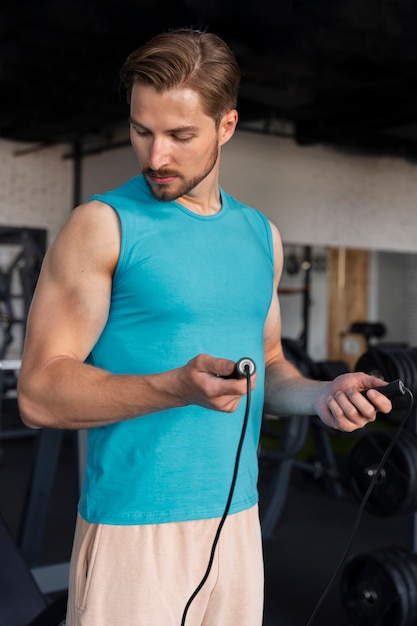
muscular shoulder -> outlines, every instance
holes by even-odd
[[[275,279],[277,283],[280,278],[282,273],[283,263],[283,249],[281,236],[277,227],[271,222],[269,222],[272,234],[273,243],[274,249],[274,263],[275,271],[274,269]]]
[[[77,207],[73,210],[65,226],[70,225],[70,227],[79,228],[86,231],[85,234],[94,239],[96,237],[100,238],[104,236],[110,238],[114,237],[119,238],[119,220],[117,214],[113,208],[103,202],[97,200],[93,200]]]
[[[76,207],[72,212],[48,251],[48,256],[55,262],[70,262],[77,266],[79,271],[83,271],[83,266],[86,268],[94,265],[111,270],[116,266],[120,248],[120,227],[117,215],[111,207],[99,201],[92,201]]]

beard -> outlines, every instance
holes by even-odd
[[[188,194],[210,174],[217,162],[219,154],[217,141],[203,171],[191,178],[184,178],[179,172],[168,170],[152,170],[149,168],[143,168],[142,173],[150,191],[155,199],[164,202],[168,202],[173,201],[183,196]],[[153,184],[148,180],[147,175],[158,176],[176,176],[175,180],[173,184],[161,185]]]

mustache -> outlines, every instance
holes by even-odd
[[[171,170],[165,169],[154,170],[150,168],[143,168],[142,170],[142,174],[144,175],[148,175],[158,177],[162,177],[179,176],[179,173],[175,171]]]

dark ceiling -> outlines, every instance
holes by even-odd
[[[241,127],[256,124],[266,132],[278,132],[284,128],[290,131],[301,145],[325,142],[351,149],[395,153],[413,157],[417,154],[417,80],[417,2],[410,0],[180,0],[168,2],[160,0],[3,0],[0,12],[0,137],[26,142],[53,143],[79,140],[91,134],[100,134],[127,118],[127,107],[118,91],[118,71],[127,54],[154,34],[173,27],[190,26],[205,28],[223,37],[236,54],[243,73],[239,104]]]

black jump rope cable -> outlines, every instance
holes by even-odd
[[[398,380],[384,387],[378,387],[377,390],[391,397],[407,394],[409,398],[409,403],[405,410],[397,431],[382,457],[359,507],[351,533],[341,558],[329,582],[318,601],[306,625],[311,626],[335,581],[349,554],[354,539],[358,530],[364,509],[384,467],[386,461],[397,442],[404,428],[413,406],[414,400],[413,393]],[[233,476],[226,505],[215,535],[207,568],[203,578],[190,597],[184,609],[181,621],[181,626],[185,626],[186,619],[190,606],[207,581],[213,564],[216,548],[231,505],[237,477],[241,453],[246,432],[250,408],[251,399],[250,378],[255,370],[255,364],[249,359],[241,359],[237,364],[238,376],[247,378],[247,393],[246,408],[239,442],[236,455]],[[385,393],[392,389],[394,389],[393,393]],[[238,367],[242,364],[240,372]]]
[[[240,438],[236,455],[233,476],[225,509],[218,526],[212,546],[208,565],[205,573],[200,583],[190,597],[185,607],[181,622],[181,626],[185,625],[186,618],[189,608],[196,597],[203,587],[209,576],[213,563],[216,549],[222,529],[226,520],[231,504],[236,483],[241,453],[247,427],[248,419],[250,411],[251,397],[251,386],[250,379],[255,370],[255,363],[250,359],[244,358],[238,361],[235,368],[235,373],[227,378],[238,377],[245,377],[247,382],[246,408]]]
[[[413,407],[414,401],[413,393],[398,380],[386,386],[396,386],[398,391],[393,393],[391,397],[407,394],[409,399],[408,405],[404,410],[404,414],[400,422],[398,429],[382,457],[363,498],[358,509],[352,530],[344,551],[340,560],[329,582],[324,590],[309,619],[306,626],[311,626],[332,587],[348,556],[353,542],[359,527],[360,521],[366,505],[379,478],[386,462],[392,450],[397,443]],[[384,387],[378,387],[377,390],[383,392]]]

